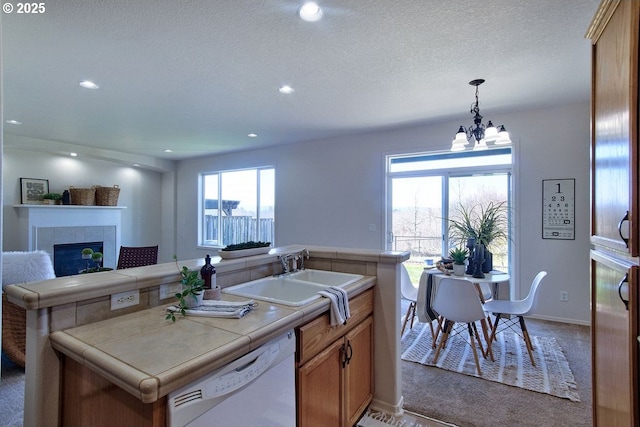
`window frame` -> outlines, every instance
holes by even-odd
[[[392,183],[394,178],[405,178],[438,176],[442,178],[442,242],[443,257],[449,251],[449,231],[448,222],[444,218],[449,217],[449,179],[477,174],[508,174],[507,204],[511,210],[515,202],[515,193],[514,176],[516,152],[513,146],[507,147],[492,148],[478,152],[469,151],[457,152],[443,151],[421,152],[390,153],[385,156],[386,178],[386,189],[385,226],[384,247],[391,251],[394,238],[393,231],[393,217],[392,213],[393,205]],[[392,171],[392,164],[395,159],[397,163],[409,163],[411,159],[422,160],[430,158],[437,160],[497,155],[504,154],[508,150],[512,161],[507,164],[502,164],[475,166],[448,167],[429,169],[419,169],[396,171]],[[514,271],[513,258],[514,247],[509,241],[508,260],[510,270]],[[515,232],[513,224],[513,218],[509,214],[508,230],[512,241]]]
[[[206,214],[206,181],[207,177],[217,175],[217,201],[222,200],[224,181],[223,176],[230,173],[251,171],[255,172],[255,212],[255,220],[259,225],[262,218],[262,211],[264,207],[261,200],[262,178],[262,172],[271,170],[273,173],[273,206],[272,206],[274,214],[272,219],[271,236],[261,236],[260,226],[256,225],[255,230],[255,234],[249,238],[249,240],[260,241],[269,241],[275,247],[275,176],[276,170],[275,166],[269,165],[255,167],[219,170],[199,173],[198,178],[198,246],[205,248],[220,249],[226,247],[229,243],[224,242],[222,226],[218,226],[216,239],[206,239],[207,228],[206,224],[207,216],[212,216]],[[222,224],[222,219],[226,216],[218,203],[217,212],[218,224]]]

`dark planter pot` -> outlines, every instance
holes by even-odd
[[[493,270],[492,253],[485,249],[484,253],[485,257],[482,267],[482,272],[484,273],[488,273]]]

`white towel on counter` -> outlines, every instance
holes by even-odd
[[[349,308],[348,295],[344,289],[338,287],[332,286],[326,290],[318,291],[319,294],[330,299],[331,303],[330,315],[331,319],[331,325],[334,326],[346,324],[346,321],[351,317]]]
[[[238,301],[234,302],[230,301],[208,300],[203,300],[201,305],[196,308],[188,309],[185,310],[187,316],[213,317],[236,318],[242,318],[254,308],[258,304],[253,301],[255,300]],[[179,313],[181,311],[179,306],[175,305],[167,307],[167,311],[175,313]]]

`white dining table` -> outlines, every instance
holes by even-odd
[[[475,286],[478,292],[480,300],[484,304],[486,299],[480,285],[485,284],[491,285],[491,298],[497,298],[497,287],[499,283],[510,281],[510,275],[503,272],[494,270],[488,273],[484,273],[484,278],[473,277],[472,275],[456,276],[452,274],[447,274],[435,268],[431,269],[425,268],[421,276],[418,290],[418,294],[416,302],[416,309],[419,321],[423,323],[430,323],[434,320],[437,320],[438,314],[432,309],[431,304],[435,296],[440,279],[445,278],[467,281]],[[488,334],[490,323],[486,318],[481,320],[481,324],[487,345],[488,352],[493,360],[493,354],[490,346],[488,342]],[[486,354],[483,349],[483,356]]]
[[[435,295],[440,279],[447,278],[458,280],[464,280],[476,285],[483,304],[486,298],[481,288],[482,284],[491,285],[491,297],[496,299],[498,295],[497,288],[499,284],[510,280],[510,274],[495,270],[488,273],[484,273],[485,278],[476,278],[471,275],[457,276],[452,274],[448,275],[435,268],[425,268],[421,276],[418,289],[418,295],[416,303],[416,309],[418,316],[419,322],[428,322],[434,320],[429,313],[431,300]],[[428,289],[429,285],[429,278],[430,274],[432,278],[431,289]]]

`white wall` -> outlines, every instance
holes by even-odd
[[[459,124],[470,125],[471,117],[453,122],[403,128],[298,144],[180,161],[177,168],[177,218],[178,252],[181,258],[203,257],[207,250],[197,248],[197,181],[199,172],[271,165],[276,166],[276,242],[277,246],[297,243],[378,249],[384,248],[385,194],[384,155],[401,152],[447,150]],[[544,269],[550,274],[544,282],[538,311],[541,317],[584,323],[589,323],[589,131],[590,121],[589,102],[524,112],[501,113],[494,121],[505,124],[511,133],[516,152],[514,213],[516,226],[515,297],[524,297],[535,274]],[[569,241],[544,240],[541,236],[542,194],[542,179],[576,178],[576,239]],[[559,302],[560,290],[569,292],[569,302]],[[376,224],[376,232],[369,231],[369,224]],[[494,116],[485,112],[486,119]]]
[[[108,186],[119,185],[121,189],[118,201],[118,206],[127,206],[122,212],[122,245],[129,246],[151,245],[160,244],[162,236],[160,232],[162,215],[163,177],[160,173],[121,165],[105,161],[82,158],[73,158],[53,155],[39,152],[5,148],[3,154],[3,176],[4,186],[3,211],[4,215],[3,234],[3,251],[26,250],[26,241],[20,239],[17,234],[17,213],[12,205],[20,203],[20,187],[19,178],[23,177],[49,179],[50,192],[61,192],[71,186],[82,188],[97,185]],[[170,257],[165,256],[162,261],[169,261]],[[171,247],[171,256],[175,248]]]
[[[123,245],[160,244],[160,262],[167,262],[175,254],[181,259],[203,257],[214,250],[197,247],[197,200],[198,174],[202,172],[269,165],[276,166],[276,244],[280,246],[295,243],[378,249],[384,248],[385,196],[384,155],[393,153],[448,150],[454,132],[460,124],[469,125],[471,116],[450,122],[388,130],[338,138],[188,160],[178,162],[176,172],[159,173],[98,160],[65,157],[4,147],[3,250],[20,250],[16,234],[16,213],[12,206],[20,201],[19,177],[48,178],[52,192],[71,186],[109,185],[118,184],[122,188],[118,204],[127,207],[123,213]],[[494,114],[483,111],[486,118],[505,124],[512,134],[516,160],[514,175],[515,193],[516,252],[514,285],[516,297],[523,297],[536,273],[543,269],[550,273],[543,283],[539,311],[541,317],[584,323],[589,323],[589,102],[530,111]],[[576,178],[576,239],[568,242],[541,239],[542,179]],[[559,302],[560,290],[569,292],[569,302]],[[369,231],[369,224],[376,224],[376,232]]]

